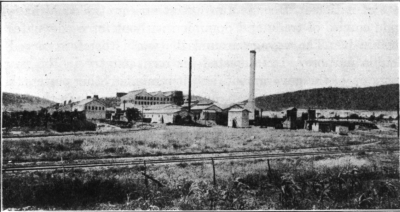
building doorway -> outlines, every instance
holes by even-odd
[[[233,121],[232,119],[232,127],[235,128],[237,127],[237,122],[235,118]]]

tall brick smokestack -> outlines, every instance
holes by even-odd
[[[257,51],[253,50],[251,51],[250,52],[250,82],[249,93],[249,97],[248,101],[252,103],[254,106],[255,102],[255,75],[256,57],[256,52]]]
[[[189,87],[188,102],[188,110],[190,114],[191,111],[191,80],[192,70],[191,72],[192,66],[192,57],[190,57],[189,60]]]
[[[251,50],[250,53],[250,70],[249,89],[249,98],[245,108],[251,112],[249,115],[249,119],[250,121],[254,121],[255,117],[255,75],[256,57],[256,52],[255,50]]]

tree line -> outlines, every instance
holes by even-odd
[[[71,112],[69,111],[56,111],[51,114],[44,108],[39,111],[29,111],[7,112],[3,112],[2,126],[8,130],[14,127],[27,128],[39,128],[52,129],[60,132],[73,131],[92,130],[96,130],[96,124],[87,121],[84,113],[76,111]]]

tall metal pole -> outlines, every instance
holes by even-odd
[[[192,57],[190,57],[189,60],[189,87],[188,102],[188,109],[190,115],[191,109],[191,77],[192,61]]]

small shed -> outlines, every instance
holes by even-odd
[[[234,109],[230,109],[228,113],[228,127],[239,128],[248,128],[249,126],[249,113],[251,112],[246,109],[240,108],[232,108]]]
[[[337,125],[335,128],[335,132],[339,134],[340,135],[348,135],[349,131],[349,127],[347,126],[343,126]]]
[[[284,123],[283,124],[284,128],[293,129],[297,129],[296,121],[297,119],[297,108],[293,107],[286,109],[286,119]]]

